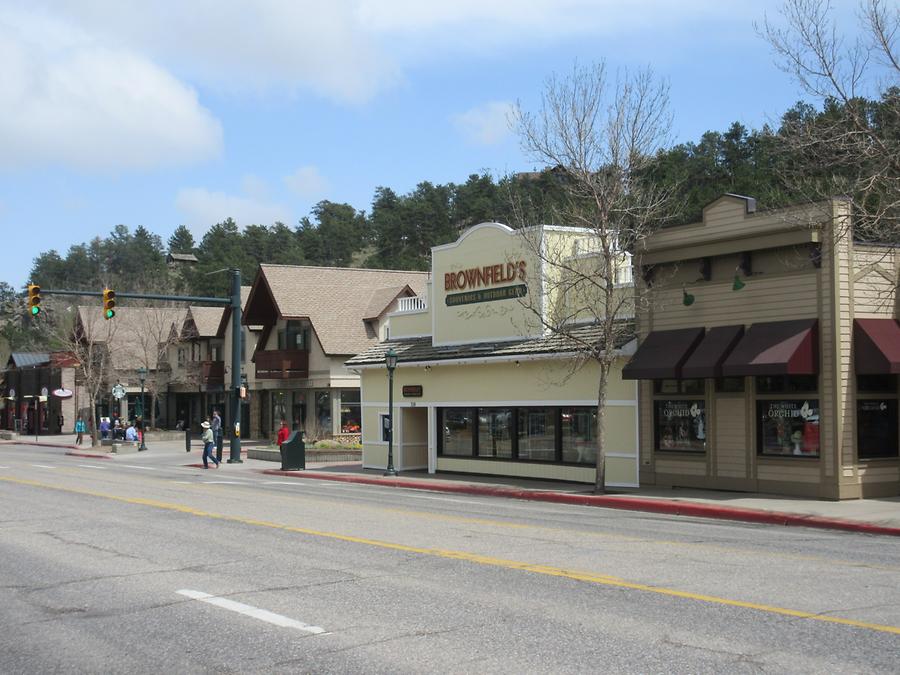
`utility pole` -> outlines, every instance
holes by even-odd
[[[242,463],[241,456],[240,429],[241,405],[240,391],[241,385],[241,341],[242,337],[241,324],[241,274],[240,269],[231,269],[231,276],[232,344],[231,373],[231,393],[233,404],[232,433],[228,463]]]

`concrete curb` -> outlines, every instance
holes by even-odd
[[[96,459],[102,459],[109,460],[114,459],[114,456],[107,454],[99,454],[79,452],[66,452],[65,455],[67,456],[71,456],[87,458]]]
[[[342,474],[328,474],[306,471],[284,471],[273,469],[264,469],[263,474],[316,479],[400,488],[559,503],[686,516],[786,526],[795,526],[892,536],[900,536],[900,528],[883,526],[872,523],[831,518],[820,516],[722,506],[683,501],[625,496],[597,495],[586,495],[505,487],[468,484],[436,483],[414,479],[382,478]]]
[[[78,449],[79,446],[69,444],[45,443],[30,441],[15,440],[15,441],[5,441],[0,441],[0,444],[25,445],[41,447],[49,447],[71,449]]]

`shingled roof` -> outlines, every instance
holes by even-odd
[[[429,272],[302,266],[273,265],[263,264],[260,268],[246,307],[245,324],[262,323],[261,319],[265,312],[266,296],[271,297],[278,317],[285,319],[309,319],[325,353],[329,355],[349,355],[364,351],[377,339],[366,327],[364,320],[379,317],[395,298],[401,295],[424,295]]]
[[[144,365],[153,371],[157,366],[157,349],[153,346],[154,336],[165,342],[168,338],[173,324],[177,326],[183,325],[186,314],[185,308],[135,307],[116,307],[116,317],[109,321],[104,320],[99,306],[79,306],[78,311],[79,323],[87,338],[97,343],[108,343],[111,366],[117,370],[135,369]]]
[[[182,333],[184,337],[207,338],[212,338],[217,336],[218,331],[225,309],[221,307],[191,306],[188,309],[184,324],[184,329]]]
[[[578,352],[585,343],[599,342],[601,326],[594,324],[572,328],[570,335],[554,334],[533,338],[524,338],[520,340],[499,342],[484,342],[461,345],[433,346],[431,337],[400,339],[378,343],[344,363],[347,367],[384,366],[387,349],[394,349],[400,363],[417,363],[447,360],[472,359],[484,359],[505,357],[563,354]],[[627,330],[621,330],[615,347],[619,350],[634,339],[633,327],[629,322]]]

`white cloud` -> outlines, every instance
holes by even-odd
[[[482,145],[493,145],[501,142],[510,135],[509,116],[512,110],[512,103],[500,101],[486,103],[454,116],[451,119],[458,132],[469,142]]]
[[[289,189],[296,194],[302,197],[310,199],[317,199],[327,190],[327,182],[321,175],[317,167],[309,165],[298,168],[293,174],[284,177],[284,182]]]
[[[252,224],[271,225],[277,222],[288,224],[293,221],[289,209],[280,204],[256,200],[250,197],[240,196],[218,191],[212,191],[202,188],[186,188],[179,191],[176,197],[176,208],[184,215],[184,222],[196,236],[202,236],[208,228],[231,217],[240,227]]]
[[[100,46],[84,33],[49,17],[0,10],[0,148],[0,166],[15,167],[51,163],[86,169],[139,169],[185,164],[218,156],[222,147],[222,131],[219,122],[199,103],[193,90],[144,57],[126,49]]]

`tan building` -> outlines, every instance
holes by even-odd
[[[766,492],[837,499],[900,494],[900,459],[898,453],[898,377],[900,373],[900,328],[896,293],[900,260],[896,247],[853,242],[846,202],[837,200],[811,206],[760,212],[753,198],[727,194],[704,208],[702,222],[663,229],[649,238],[636,256],[643,283],[651,285],[653,301],[637,316],[641,344],[623,376],[640,381],[640,475],[642,484]]]
[[[393,412],[394,468],[545,478],[594,483],[596,474],[595,435],[598,372],[596,362],[582,363],[575,342],[543,328],[568,300],[544,291],[554,272],[520,232],[498,223],[483,223],[465,231],[456,242],[432,248],[432,271],[426,295],[390,314],[388,339],[348,361],[346,366],[361,373],[363,418],[363,466],[386,469],[389,444],[384,420]],[[637,386],[620,378],[621,368],[634,350],[631,331],[620,346],[620,357],[610,376],[607,413],[607,485],[637,486]],[[584,229],[545,226],[526,231],[573,266],[593,253]],[[388,375],[384,357],[390,348],[397,354],[392,412],[388,405]],[[586,321],[573,329],[573,338],[595,342],[597,326]],[[566,313],[580,321],[577,311]],[[627,272],[622,281],[631,283]]]
[[[350,356],[366,350],[386,334],[386,316],[404,303],[416,303],[424,291],[427,273],[421,272],[263,264],[260,268],[252,287],[243,318],[244,326],[260,328],[247,370],[252,392],[250,403],[250,429],[253,437],[274,437],[282,419],[292,427],[303,429],[309,438],[320,438],[346,434],[359,435],[361,422],[360,411],[359,376],[347,370],[343,364]]]

